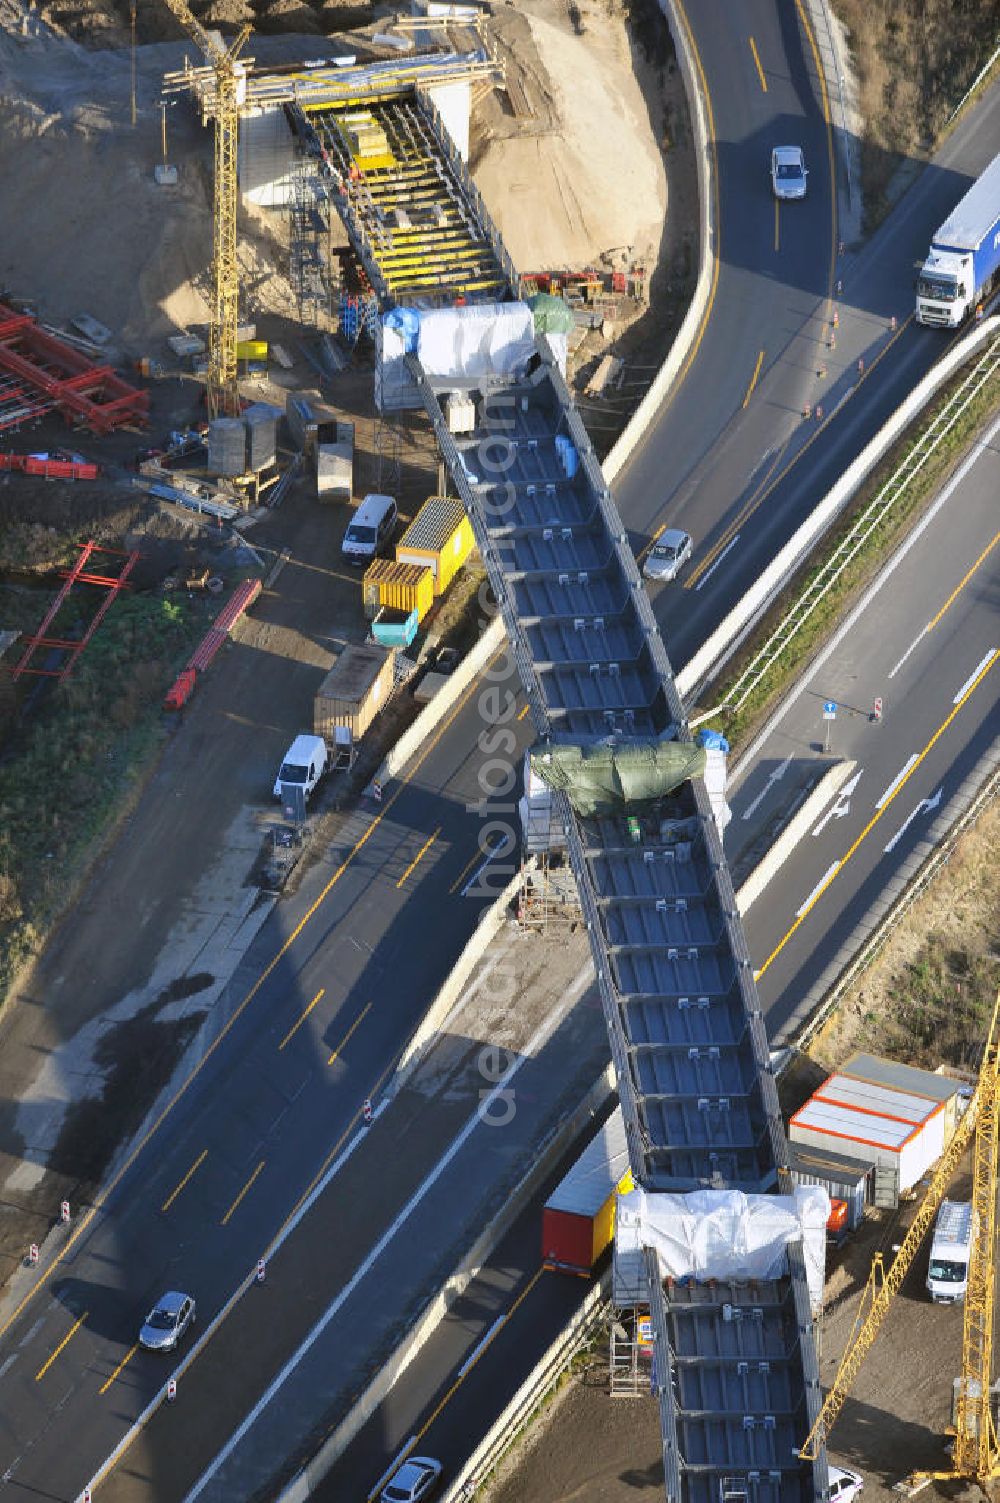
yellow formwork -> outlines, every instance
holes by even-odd
[[[442,595],[474,547],[474,536],[461,499],[431,496],[425,502],[396,546],[396,559],[400,564],[423,565],[431,570],[435,595]]]

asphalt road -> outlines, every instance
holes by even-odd
[[[1000,91],[994,90],[959,125],[873,237],[841,256],[821,98],[812,84],[815,73],[808,42],[802,44],[792,8],[756,1],[740,8],[739,27],[721,0],[687,10],[705,77],[717,139],[719,246],[717,276],[707,321],[682,382],[673,391],[613,489],[637,554],[663,526],[682,526],[695,538],[694,560],[677,582],[650,591],[674,670],[683,666],[891,413],[958,336],[913,325],[913,262],[923,259],[935,229],[974,178],[1000,149]],[[802,144],[810,170],[808,198],[775,208],[767,176],[770,146],[782,142]],[[802,418],[806,404],[824,406],[824,421]],[[835,349],[829,347],[833,308],[840,317]],[[765,94],[755,63],[751,36],[767,82]]]
[[[12,1490],[70,1499],[157,1388],[164,1369],[145,1354],[128,1355],[140,1318],[165,1283],[196,1289],[203,1317],[217,1309],[359,1116],[460,949],[476,907],[457,896],[476,862],[475,820],[463,811],[475,791],[476,711],[467,708],[450,726],[395,804],[350,822],[339,848],[265,928],[241,971],[247,1002],[228,1035],[125,1177],[117,1182],[58,1272],[59,1286],[44,1285],[3,1336],[0,1371],[0,1459]],[[719,262],[710,315],[685,379],[615,488],[618,502],[638,548],[660,527],[682,521],[698,546],[688,579],[658,592],[655,603],[673,662],[681,665],[905,392],[947,346],[947,336],[905,327],[890,341],[888,317],[907,318],[912,304],[910,267],[970,177],[993,155],[1000,137],[999,101],[992,98],[950,138],[947,150],[859,257],[838,258],[828,135],[792,8],[755,3],[740,10],[744,35],[734,39],[731,9],[711,0],[690,16],[711,100],[720,187]],[[800,409],[815,392],[828,293],[843,277],[842,318],[866,349],[887,352],[828,426],[803,429]],[[775,208],[766,179],[769,149],[779,137],[803,144],[812,172],[807,202]],[[703,589],[708,553],[733,543]],[[905,746],[920,749],[918,716]]]
[[[482,864],[478,818],[465,807],[479,802],[477,737],[482,724],[477,688],[431,741],[400,783],[388,786],[382,809],[356,813],[292,899],[275,909],[233,980],[233,995],[240,998],[230,1028],[101,1202],[98,1212],[74,1230],[51,1277],[39,1270],[31,1293],[0,1335],[0,1465],[10,1494],[72,1499],[164,1381],[164,1361],[133,1348],[141,1318],[167,1286],[195,1293],[202,1322],[218,1310],[359,1120],[364,1097],[376,1098],[403,1045],[453,964],[490,892],[461,894]],[[263,1385],[256,1355],[246,1366],[255,1392]],[[528,721],[514,722],[518,742],[528,739]]]
[[[809,762],[828,744],[831,754],[857,762],[856,772],[748,913],[744,923],[772,1043],[781,1043],[815,1006],[825,985],[824,971],[853,936],[864,933],[901,884],[900,870],[936,821],[951,821],[950,804],[993,751],[1000,736],[1000,638],[997,605],[1000,588],[1000,541],[996,504],[1000,473],[994,429],[961,479],[946,488],[929,521],[894,571],[874,591],[860,615],[796,686],[796,693],[747,765],[730,800],[736,829],[747,814],[760,820],[782,796],[788,774],[773,778],[787,762]],[[881,699],[881,720],[873,719],[875,699]]]

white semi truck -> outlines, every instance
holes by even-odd
[[[961,325],[991,289],[1000,270],[1000,156],[996,156],[936,232],[916,283],[916,321],[923,325],[951,328]]]

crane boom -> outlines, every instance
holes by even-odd
[[[237,378],[238,310],[237,210],[238,200],[238,122],[244,76],[237,58],[252,28],[244,26],[228,49],[196,19],[185,0],[163,0],[167,6],[202,52],[215,73],[217,92],[213,220],[213,299],[210,329],[208,398],[210,413],[234,415],[240,411]]]
[[[975,1478],[983,1485],[997,1474],[998,1450],[991,1406],[992,1357],[994,1313],[996,1212],[998,1178],[998,1129],[1000,1125],[1000,1041],[997,1027],[1000,1004],[999,997],[980,1073],[973,1176],[973,1231],[964,1314],[962,1370],[958,1387],[953,1470],[958,1477]]]

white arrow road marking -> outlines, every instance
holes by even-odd
[[[883,793],[876,803],[876,809],[880,809],[889,801],[896,790],[905,779],[918,760],[918,754],[913,754]]]
[[[771,773],[765,786],[762,790],[746,809],[742,816],[743,821],[749,820],[777,782],[782,779],[792,759],[791,753],[783,762]]]
[[[992,648],[984,657],[955,695],[953,701],[953,705],[958,705],[965,696],[981,673],[992,661],[998,655],[998,649]]]
[[[922,813],[929,812],[937,808],[940,804],[943,790],[943,786],[938,788],[935,794],[920,801],[897,832],[883,849],[887,853],[891,852],[902,838],[913,821]]]
[[[812,832],[814,837],[818,837],[833,818],[843,818],[850,812],[850,799],[859,782],[863,769],[859,769],[857,773],[841,788],[833,805]]]
[[[821,892],[832,879],[842,864],[840,859],[832,863],[825,874],[816,885],[802,905],[796,911],[795,918],[800,918],[811,908]]]

